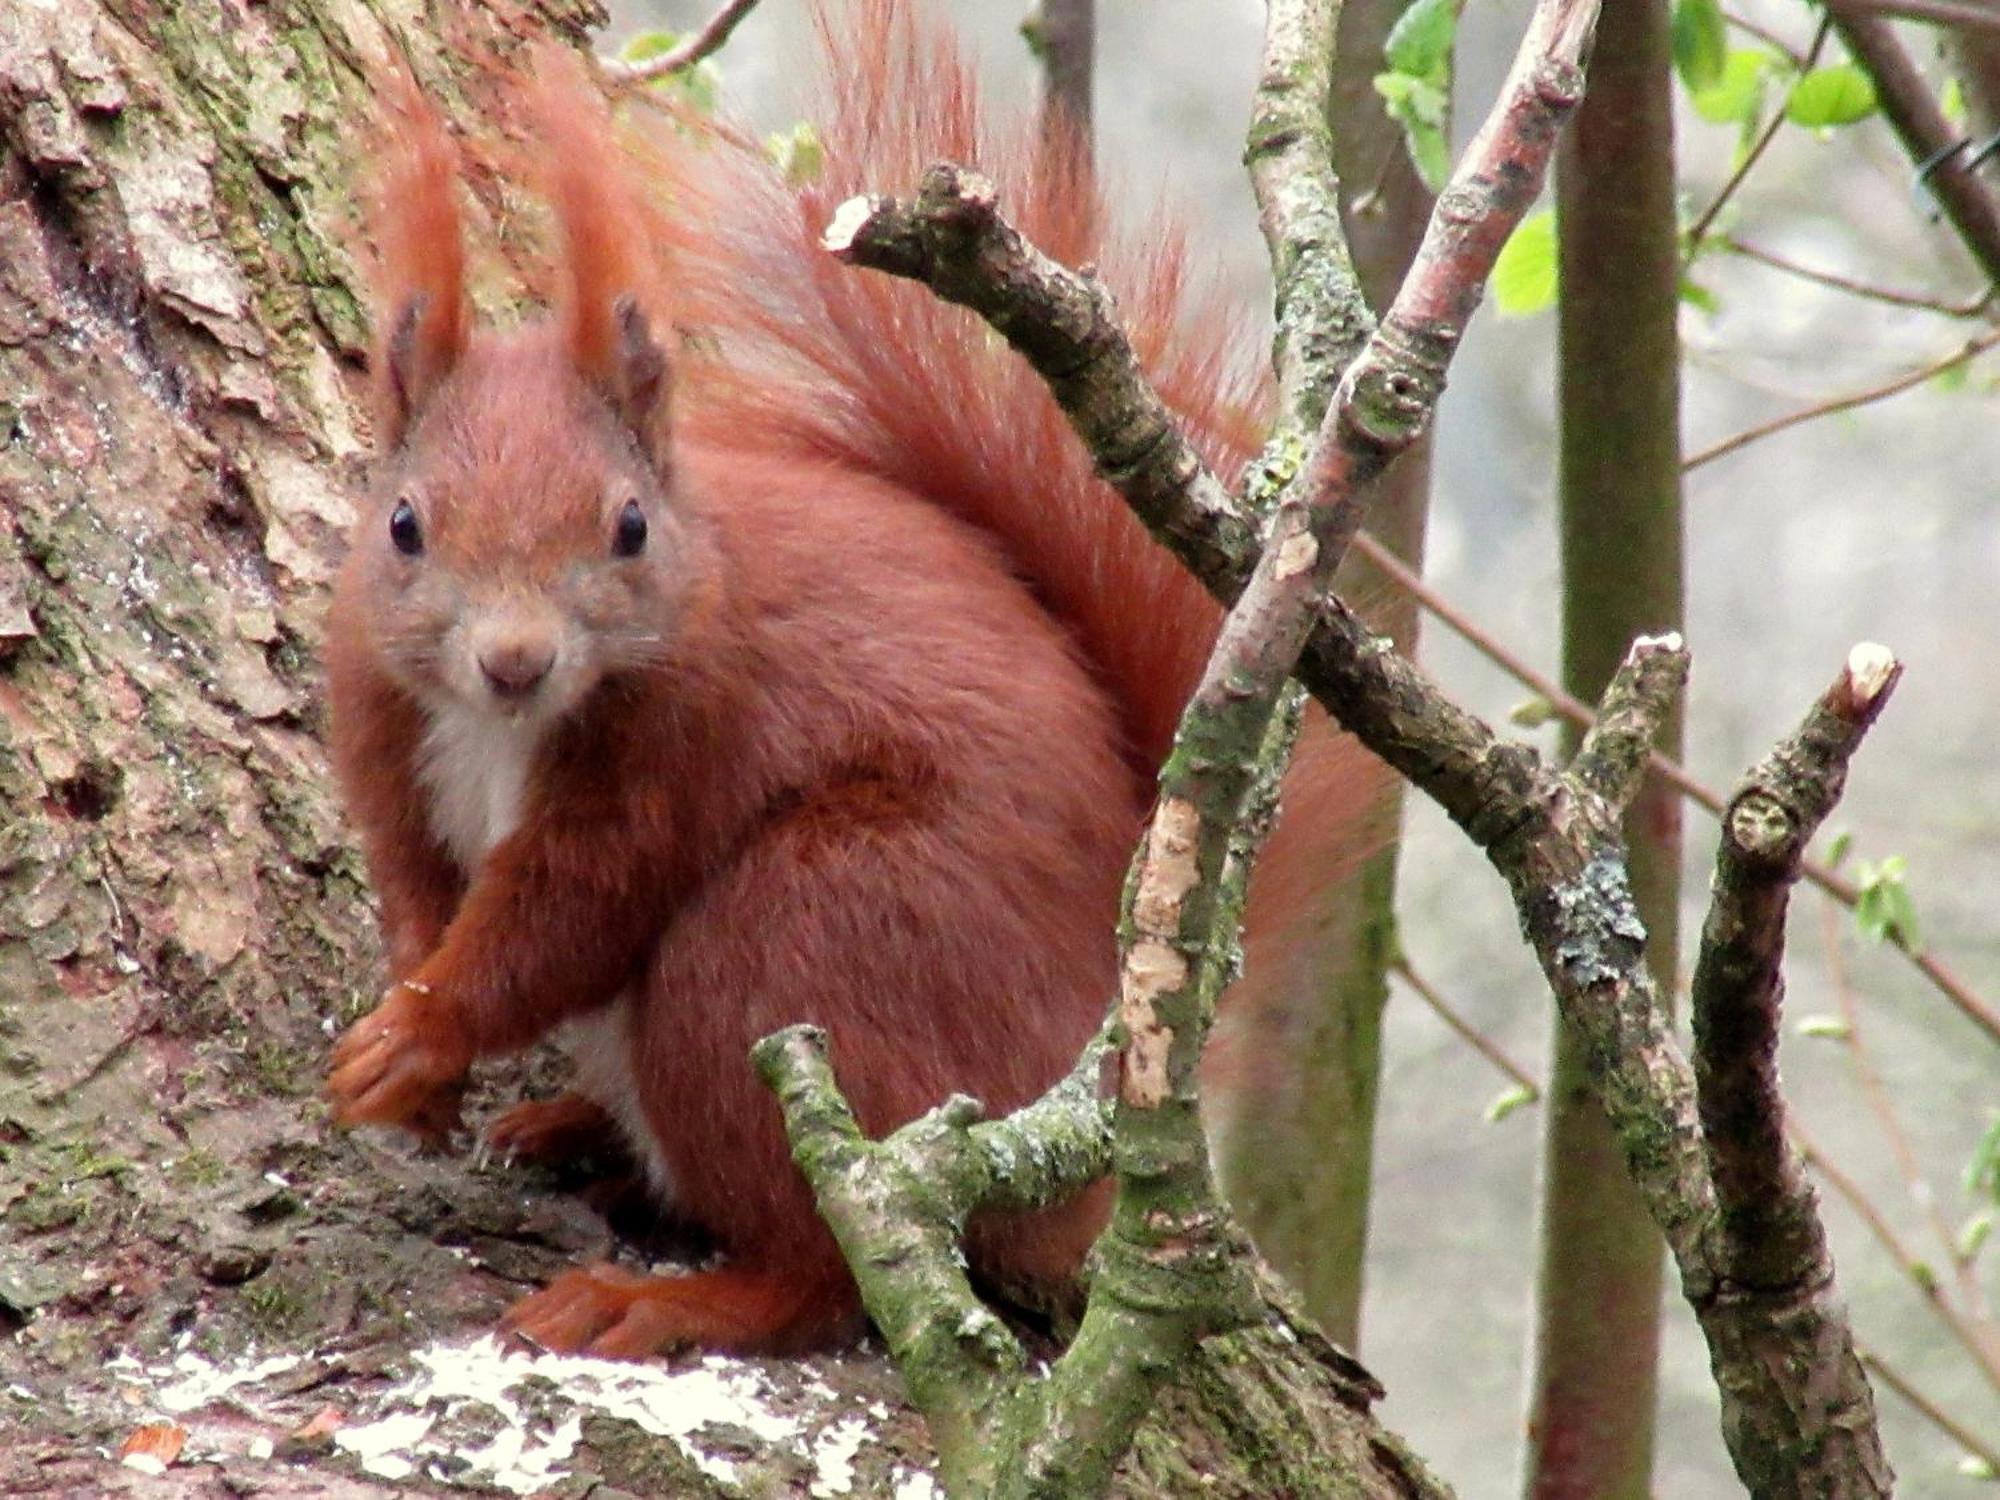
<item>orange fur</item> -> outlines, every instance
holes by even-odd
[[[553,322],[436,346],[450,360],[404,404],[338,588],[328,642],[336,760],[380,893],[399,988],[339,1043],[329,1087],[343,1120],[445,1129],[467,1064],[570,1025],[583,1084],[625,1129],[659,1189],[725,1248],[727,1269],[663,1282],[578,1272],[516,1309],[514,1324],[545,1343],[635,1355],[672,1342],[773,1350],[819,1343],[856,1325],[856,1296],[745,1054],[756,1039],[789,1022],[818,1021],[863,1127],[879,1134],[960,1090],[1001,1111],[1026,1103],[1064,1071],[1114,992],[1118,889],[1176,719],[1214,636],[1219,612],[1099,481],[1038,380],[966,318],[918,288],[838,267],[817,245],[831,205],[860,188],[907,188],[928,159],[965,158],[997,177],[1009,212],[1055,254],[1099,263],[1163,392],[1223,469],[1247,454],[1257,397],[1220,308],[1193,294],[1180,240],[1154,227],[1137,250],[1112,240],[1092,188],[1018,133],[984,134],[970,77],[947,42],[887,0],[861,0],[828,50],[827,173],[798,189],[729,132],[654,135],[644,161],[665,180],[666,212],[640,200],[603,117],[565,80],[543,84],[540,130],[567,286]],[[1313,894],[1344,860],[1372,779],[1316,717],[1287,784],[1288,814],[1252,892],[1251,1003],[1290,972],[1282,953],[1310,923]],[[424,239],[457,232],[448,182],[423,165],[410,192],[382,199],[387,309],[463,303],[461,251]],[[1060,1293],[1104,1218],[1102,1186],[1051,1212],[975,1221],[973,1263],[996,1281]],[[670,438],[659,355],[667,298],[691,341]],[[589,1116],[569,1109],[515,1118],[505,1131],[543,1145]],[[408,154],[433,159],[419,128]]]
[[[382,80],[387,125],[378,143],[390,164],[376,182],[369,207],[376,249],[375,281],[379,300],[394,299],[414,313],[400,379],[378,379],[378,420],[384,441],[395,442],[401,435],[404,405],[443,376],[464,348],[469,331],[462,221],[457,200],[459,160],[440,119],[407,72],[397,67]],[[390,345],[398,330],[394,321],[381,321],[374,366],[384,372],[398,362]]]

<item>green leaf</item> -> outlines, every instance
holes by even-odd
[[[1712,88],[1722,80],[1728,50],[1726,27],[1718,0],[1677,0],[1672,13],[1671,30],[1675,66],[1690,94]]]
[[[1839,1017],[1823,1014],[1801,1017],[1796,1024],[1797,1031],[1804,1036],[1823,1040],[1846,1041],[1852,1032],[1847,1023]]]
[[[1957,1239],[1956,1248],[1959,1259],[1969,1262],[1975,1259],[1989,1238],[1994,1227],[1994,1218],[1989,1214],[1979,1214],[1970,1219],[1962,1228]]]
[[[623,61],[634,63],[643,62],[672,50],[681,38],[677,33],[662,29],[654,29],[635,33],[621,49],[620,56]]]
[[[1853,834],[1851,830],[1843,829],[1835,834],[1826,852],[1825,861],[1831,867],[1836,868],[1844,862],[1852,847],[1853,841]]]
[[[1878,106],[1873,83],[1862,69],[1850,62],[1815,69],[1805,75],[1795,84],[1785,104],[1785,116],[1794,123],[1809,128],[1830,128],[1854,123],[1873,114]]]
[[[1557,716],[1553,705],[1548,699],[1539,695],[1533,695],[1516,704],[1508,713],[1508,719],[1515,726],[1526,729],[1538,728],[1554,720]]]
[[[1968,1455],[1961,1458],[1956,1465],[1956,1471],[1960,1476],[1980,1480],[1992,1480],[2000,1477],[2000,1472],[1996,1472],[1992,1464],[1979,1456]]]
[[[1678,285],[1679,300],[1712,316],[1720,310],[1720,300],[1713,291],[1683,274]]]
[[[1521,1108],[1536,1102],[1539,1096],[1536,1090],[1523,1086],[1518,1086],[1495,1097],[1486,1108],[1485,1117],[1488,1123],[1498,1123]]]
[[[1690,89],[1690,101],[1697,114],[1705,121],[1715,124],[1734,124],[1748,128],[1754,123],[1761,111],[1767,79],[1775,62],[1782,63],[1774,54],[1758,49],[1738,49],[1728,52],[1714,83],[1699,89]]]
[[[1375,89],[1384,100],[1390,117],[1406,122],[1414,121],[1441,127],[1445,121],[1449,98],[1442,89],[1423,77],[1397,72],[1378,74],[1373,81]]]
[[[1964,1189],[1968,1194],[2000,1200],[2000,1111],[1991,1112],[1988,1127],[1975,1147],[1964,1176]]]
[[[1872,942],[1891,941],[1914,951],[1920,946],[1915,909],[1906,884],[1907,864],[1901,856],[1890,856],[1877,865],[1862,861],[1858,869],[1859,898],[1855,908],[1855,921],[1860,932]]]
[[[705,59],[693,66],[650,81],[649,86],[657,90],[678,92],[697,111],[704,114],[713,113],[716,106],[721,75],[712,60]],[[621,51],[621,59],[630,63],[641,63],[671,51],[682,39],[680,34],[664,29],[641,31],[629,39]]]
[[[1947,79],[1940,95],[1939,108],[1947,122],[1956,127],[1963,127],[1968,117],[1968,111],[1962,84],[1959,78],[1954,76]]]
[[[790,131],[774,133],[766,138],[766,150],[772,161],[780,167],[788,184],[795,187],[816,180],[825,168],[824,145],[814,126],[809,121],[799,121]]]
[[[1377,74],[1372,83],[1385,102],[1387,114],[1403,126],[1409,154],[1425,184],[1434,191],[1441,189],[1449,175],[1449,152],[1444,130],[1449,102],[1448,90],[1427,79],[1399,72]]]
[[[1542,311],[1554,304],[1558,291],[1557,224],[1553,210],[1542,210],[1525,217],[1511,234],[1496,259],[1490,284],[1499,310],[1506,316],[1528,316]]]
[[[1392,28],[1384,44],[1384,59],[1390,71],[1439,83],[1448,83],[1456,30],[1463,0],[1411,0]]]

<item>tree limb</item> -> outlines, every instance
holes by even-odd
[[[1830,0],[1827,14],[1851,57],[1872,79],[1881,108],[1912,161],[1922,164],[1926,184],[1988,281],[2000,281],[2000,201],[1964,158],[1965,135],[1946,119],[1936,97],[1895,34],[1892,23],[1874,12],[1882,8],[1850,0]]]
[[[1777,1072],[1784,918],[1806,844],[1841,794],[1848,761],[1886,702],[1902,669],[1886,648],[1866,643],[1852,650],[1842,672],[1795,732],[1752,770],[1736,790],[1724,819],[1712,900],[1693,981],[1695,1069],[1703,1147],[1718,1209],[1709,1253],[1716,1280],[1712,1298],[1696,1305],[1725,1386],[1724,1425],[1740,1471],[1755,1493],[1887,1496],[1892,1478],[1879,1442],[1873,1400],[1840,1303],[1816,1194],[1789,1144]]]

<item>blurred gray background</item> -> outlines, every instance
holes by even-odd
[[[2000,506],[1995,506],[1994,356],[1958,391],[1933,386],[1789,432],[1697,471],[1687,484],[1692,681],[1688,759],[1697,776],[1723,789],[1801,715],[1858,639],[1889,643],[1909,667],[1893,705],[1865,748],[1833,828],[1852,830],[1856,857],[1907,856],[1924,938],[1990,1002],[2000,993],[2000,705]],[[1363,1354],[1390,1389],[1384,1417],[1468,1497],[1505,1496],[1517,1488],[1539,1124],[1532,1108],[1488,1125],[1484,1108],[1507,1083],[1402,993],[1391,1004]],[[1256,306],[1268,299],[1261,242],[1238,159],[1264,14],[1255,0],[1099,0],[1098,121],[1101,159],[1130,214],[1168,201]],[[1481,312],[1441,408],[1431,581],[1537,666],[1556,667],[1551,318],[1505,319]],[[1721,309],[1683,314],[1687,362],[1684,432],[1689,451],[1799,404],[1876,383],[1944,356],[1978,328],[1814,288],[1746,261],[1713,256],[1696,270]],[[1887,128],[1875,121],[1821,138],[1787,127],[1724,222],[1768,249],[1880,283],[1964,299],[1979,282],[1946,228],[1928,222]],[[1479,1026],[1532,1068],[1545,1057],[1550,1004],[1491,869],[1420,799],[1409,816],[1400,917],[1410,958]],[[1894,955],[1859,944],[1844,913],[1835,924],[1871,1044],[1951,1222],[1972,1212],[1958,1176],[2000,1097],[2000,1051]],[[1854,1215],[1836,1200],[1827,1210],[1858,1333],[1977,1431],[2000,1434],[2000,1403]],[[1922,1255],[1936,1256],[1839,1045],[1787,1032],[1784,1079],[1801,1115]],[[1699,1336],[1671,1288],[1657,1494],[1676,1500],[1734,1493]],[[770,129],[792,122],[809,62],[805,0],[765,0],[721,55],[725,101]],[[1474,0],[1462,25],[1456,138],[1462,143],[1489,104],[1528,10],[1523,0]],[[1016,32],[1023,0],[928,0],[955,15],[994,101],[1032,101],[1037,79]],[[1996,1492],[1956,1473],[1957,1452],[1891,1394],[1877,1391],[1904,1494],[1948,1500]],[[1422,649],[1429,670],[1469,707],[1498,720],[1527,695],[1430,621]],[[1793,918],[1789,1017],[1832,1012],[1820,898],[1802,892]],[[1729,172],[1736,131],[1682,114],[1680,146],[1690,205],[1703,206]],[[707,16],[711,0],[616,0],[610,45],[639,26],[688,27]],[[1686,934],[1697,933],[1713,843],[1712,821],[1690,810]],[[1745,9],[1801,46],[1810,35],[1804,5],[1774,2]]]

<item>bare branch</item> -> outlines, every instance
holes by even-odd
[[[1268,8],[1258,88],[1253,99],[1246,158],[1273,273],[1276,322],[1274,361],[1283,420],[1274,441],[1302,438],[1319,427],[1337,381],[1375,327],[1352,262],[1339,207],[1339,179],[1334,167],[1327,111],[1332,85],[1339,0],[1301,0]]]
[[[1534,1076],[1512,1058],[1496,1043],[1465,1020],[1449,1003],[1438,989],[1403,957],[1398,956],[1390,965],[1390,971],[1403,981],[1453,1032],[1517,1085],[1530,1102],[1541,1098],[1541,1088]]]
[[[1306,465],[1304,483],[1316,506],[1330,511],[1319,542],[1338,557],[1361,524],[1360,488],[1418,439],[1443,389],[1445,371],[1481,298],[1498,253],[1540,193],[1561,127],[1582,97],[1582,60],[1597,18],[1596,0],[1543,0],[1536,10],[1496,105],[1467,149],[1439,197],[1411,267],[1379,327],[1347,370]]]
[[[1717,242],[1729,251],[1778,271],[1854,296],[1895,306],[1933,312],[1952,318],[1968,318],[1982,315],[1992,303],[1994,293],[1991,287],[1972,298],[1959,302],[1879,286],[1835,273],[1806,266],[1734,236],[1724,235]]]
[[[667,51],[637,62],[606,60],[600,64],[605,77],[610,83],[634,85],[648,83],[694,66],[721,48],[739,23],[755,8],[759,0],[727,0],[704,25]]]
[[[1094,279],[1060,265],[1031,245],[998,215],[994,184],[978,174],[948,163],[928,169],[914,204],[881,197],[852,198],[837,208],[821,239],[827,250],[845,263],[922,281],[943,299],[968,307],[988,321],[1043,377],[1106,478],[1118,488],[1146,524],[1179,552],[1209,588],[1231,602],[1241,589],[1257,544],[1256,534],[1150,386],[1118,324],[1112,299]]]
[[[1813,404],[1745,430],[1694,453],[1683,463],[1683,470],[1688,472],[1791,427],[1883,400],[1920,385],[1975,358],[2000,343],[2000,330],[1993,330],[1972,339],[1957,350],[1924,367],[1875,386]]]
[[[1652,746],[1686,683],[1690,657],[1677,632],[1657,637],[1643,636],[1634,641],[1623,664],[1607,686],[1603,701],[1568,770],[1572,781],[1591,790],[1621,815],[1637,793],[1652,758]]]
[[[1026,1355],[1012,1333],[973,1293],[959,1248],[967,1215],[987,1188],[976,1154],[964,1149],[964,1129],[979,1116],[976,1102],[956,1098],[878,1143],[867,1141],[840,1091],[827,1057],[825,1033],[800,1024],[766,1037],[752,1051],[753,1064],[778,1097],[796,1160],[862,1291],[864,1302],[918,1405],[935,1427],[940,1460],[950,1472],[963,1462],[963,1447],[950,1437],[975,1425],[1003,1398],[1026,1367]]]
[[[1704,1147],[1719,1211],[1710,1261],[1719,1280],[1703,1326],[1743,1354],[1736,1380],[1770,1379],[1755,1372],[1783,1367],[1795,1370],[1790,1403],[1761,1403],[1738,1418],[1761,1426],[1760,1440],[1777,1450],[1811,1454],[1796,1475],[1817,1487],[1787,1486],[1787,1494],[1887,1495],[1890,1483],[1868,1387],[1854,1352],[1814,1191],[1788,1141],[1777,1072],[1785,912],[1805,845],[1840,796],[1849,760],[1886,702],[1902,669],[1886,648],[1866,643],[1853,649],[1841,673],[1797,730],[1748,774],[1730,801],[1693,986],[1695,1071]]]
[[[1976,3],[1972,0],[1838,0],[1835,9],[1862,14],[1871,13],[1947,25],[1963,29],[2000,31],[2000,12],[1987,3]]]
[[[1711,905],[1692,986],[1696,1076],[1706,1149],[1722,1214],[1721,1271],[1732,1281],[1762,1290],[1799,1288],[1831,1271],[1812,1196],[1785,1141],[1784,1112],[1776,1071],[1781,998],[1784,920],[1804,847],[1840,794],[1847,763],[1899,677],[1901,666],[1880,646],[1860,645],[1798,731],[1747,775],[1726,812]]]
[[[1364,531],[1356,539],[1355,549],[1482,655],[1548,702],[1559,715],[1587,729],[1596,721],[1592,710],[1495,638]],[[1949,1001],[1993,1041],[2000,1042],[2000,1015],[1974,992],[1967,983],[1933,954],[1912,948],[1900,932],[1891,935],[1890,942]],[[1724,799],[1672,760],[1655,752],[1651,760],[1651,770],[1711,814],[1721,817]],[[1852,910],[1860,899],[1859,887],[1824,863],[1808,858],[1801,863],[1804,876],[1842,906]]]
[[[1847,0],[1830,0],[1827,13],[1851,57],[1872,79],[1880,105],[1912,161],[1923,165],[1925,182],[1987,279],[2000,281],[2000,200],[1965,160],[1965,136],[1947,120],[1930,87],[1898,39],[1891,23],[1872,11],[1884,8]]]

